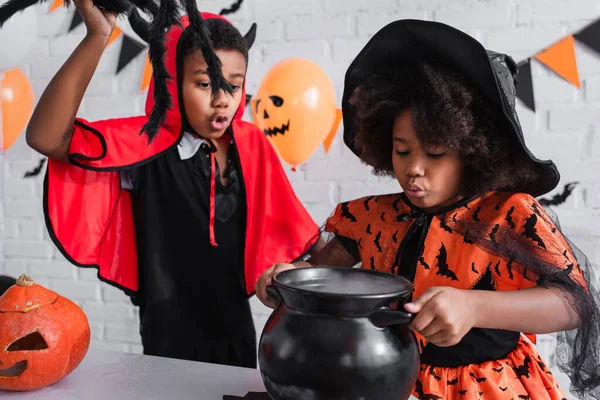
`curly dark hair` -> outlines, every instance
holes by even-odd
[[[243,54],[244,58],[248,61],[248,45],[246,40],[240,32],[232,25],[227,21],[217,18],[211,18],[204,21],[208,30],[213,46],[214,50],[236,50]],[[181,53],[182,59],[194,52],[201,50],[201,44],[198,38],[194,33],[193,30],[188,28],[183,33],[180,39]]]
[[[394,176],[392,161],[392,128],[396,116],[408,107],[412,108],[413,122],[419,140],[423,145],[441,146],[457,152],[464,166],[462,181],[462,194],[466,196],[481,194],[494,190],[509,191],[520,182],[530,182],[540,174],[535,165],[527,161],[522,151],[517,148],[505,132],[509,127],[497,110],[483,94],[455,70],[434,62],[424,62],[416,67],[397,68],[374,76],[355,90],[349,102],[355,109],[356,136],[354,140],[362,161],[372,166],[376,175]]]

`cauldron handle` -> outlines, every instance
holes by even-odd
[[[373,324],[379,327],[384,327],[393,325],[404,324],[408,324],[415,318],[416,314],[405,312],[407,311],[401,311],[393,310],[387,307],[383,307],[376,311],[369,316],[369,318]]]
[[[281,297],[273,285],[269,285],[267,286],[266,287],[266,291],[269,296],[279,304],[282,302]]]

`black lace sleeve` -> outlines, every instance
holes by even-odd
[[[597,282],[591,263],[584,253],[573,244],[561,230],[556,214],[530,197],[522,201],[505,204],[505,208],[511,217],[509,223],[447,218],[445,222],[455,233],[462,234],[480,248],[505,260],[510,273],[523,277],[533,285],[559,288],[581,319],[581,325],[575,329],[557,333],[556,361],[560,370],[568,375],[571,380],[570,392],[581,399],[600,399],[600,300]]]

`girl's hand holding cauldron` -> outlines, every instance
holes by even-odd
[[[423,336],[430,342],[441,347],[455,346],[476,323],[476,310],[472,298],[473,292],[447,287],[433,287],[426,290],[420,297],[405,305],[406,311],[417,314],[409,326],[409,328]]]

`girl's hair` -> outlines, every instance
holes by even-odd
[[[205,20],[205,24],[210,36],[214,50],[235,50],[240,52],[248,62],[248,44],[246,40],[238,30],[231,24],[221,19],[215,18]],[[186,29],[182,34],[180,41],[182,59],[196,51],[201,51],[201,44],[197,37],[194,33],[192,29]]]
[[[510,128],[501,116],[499,107],[494,107],[486,97],[455,70],[438,64],[424,62],[417,67],[396,69],[373,76],[353,93],[350,102],[355,109],[355,122],[357,129],[355,143],[362,161],[372,166],[376,175],[394,176],[392,160],[393,144],[393,124],[397,115],[408,107],[412,108],[413,122],[419,140],[423,145],[442,146],[457,152],[464,166],[462,181],[462,194],[468,196],[483,194],[491,190],[510,191],[518,182],[531,182],[539,173],[534,164],[526,162],[523,152],[517,148],[509,137]]]

